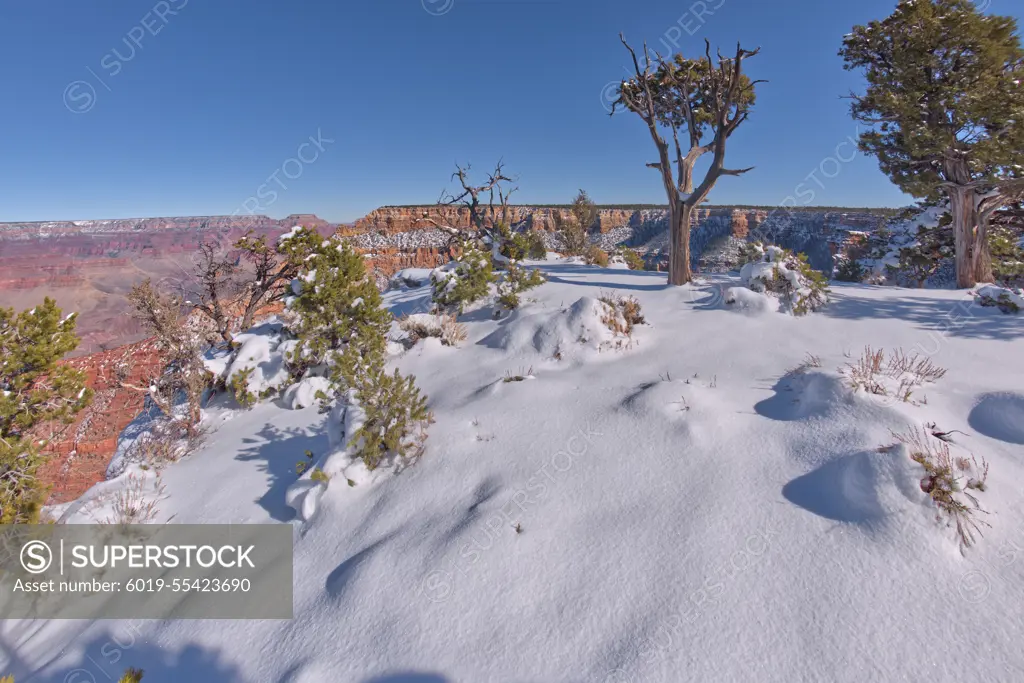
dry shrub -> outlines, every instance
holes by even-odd
[[[595,245],[592,245],[588,247],[584,253],[584,258],[587,264],[592,265],[596,265],[600,267],[607,267],[609,263],[609,254]]]
[[[639,300],[635,297],[610,294],[601,295],[599,300],[606,304],[611,310],[602,320],[608,328],[617,334],[630,336],[634,326],[646,323]]]
[[[822,363],[819,357],[807,352],[803,361],[799,365],[787,371],[786,375],[800,375],[805,373],[809,369],[822,367]]]
[[[133,472],[127,475],[124,485],[115,492],[102,494],[90,500],[89,509],[94,510],[110,503],[110,513],[96,521],[101,524],[113,524],[125,526],[152,522],[159,511],[157,505],[164,496],[165,488],[159,476],[150,481],[143,476]]]
[[[532,366],[528,369],[520,368],[517,374],[513,374],[512,371],[507,371],[502,381],[505,383],[520,382],[533,377],[533,370]]]
[[[467,331],[464,325],[458,322],[454,313],[442,313],[434,316],[426,317],[422,315],[414,316],[406,316],[398,320],[399,327],[408,334],[410,345],[413,345],[421,339],[429,337],[439,338],[444,345],[457,346],[467,338]]]
[[[182,436],[176,425],[171,420],[161,416],[150,430],[136,438],[127,448],[122,457],[119,468],[110,474],[117,477],[130,465],[138,465],[144,469],[160,469],[193,453],[203,444],[204,434],[201,430]]]
[[[936,365],[927,357],[916,354],[908,356],[898,347],[888,356],[883,349],[874,350],[868,345],[861,356],[855,362],[847,364],[841,371],[846,377],[851,388],[856,391],[862,389],[870,393],[883,396],[894,395],[902,401],[910,402],[913,391],[918,387],[926,383],[934,382],[946,375],[946,370]],[[885,379],[895,380],[899,382],[895,391],[886,386]]]
[[[962,548],[971,547],[976,541],[976,536],[982,536],[980,525],[990,526],[986,521],[975,518],[974,512],[988,513],[980,507],[979,499],[973,493],[985,491],[989,467],[984,458],[979,462],[973,455],[969,458],[952,456],[948,443],[939,439],[933,439],[928,431],[913,427],[905,433],[892,432],[893,436],[908,449],[911,458],[925,469],[925,475],[920,482],[920,489],[928,494],[939,509],[938,520],[942,522],[942,515],[946,516],[948,525],[954,526]]]

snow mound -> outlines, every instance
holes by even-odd
[[[430,283],[432,269],[422,268],[407,268],[399,271],[392,276],[389,284],[393,287],[399,287],[404,286],[412,288],[420,287]]]
[[[365,412],[356,399],[354,389],[339,399],[330,412],[327,427],[329,450],[321,456],[285,491],[285,503],[295,511],[297,516],[303,522],[310,522],[317,513],[321,498],[330,487],[341,489],[370,483],[380,476],[386,475],[391,468],[382,465],[373,471],[369,470],[360,458],[355,455],[355,448],[349,445],[350,438],[364,423],[366,416]],[[313,477],[317,470],[328,476],[329,483]]]
[[[724,303],[732,309],[755,315],[779,312],[779,300],[762,292],[756,292],[744,287],[730,287],[725,292]]]
[[[971,412],[968,419],[970,426],[978,432],[988,437],[1014,444],[1024,444],[1024,395],[1007,392],[1002,393],[989,393],[982,396]]]
[[[285,356],[294,346],[294,342],[282,340],[282,326],[278,323],[268,323],[236,336],[234,341],[240,345],[234,355],[229,351],[217,352],[203,361],[209,371],[229,383],[240,373],[251,370],[247,383],[247,389],[252,395],[260,396],[283,386],[290,378]]]
[[[535,353],[547,358],[561,359],[586,355],[612,349],[628,348],[631,343],[631,336],[617,330],[625,329],[625,322],[621,314],[606,303],[593,297],[584,296],[567,308],[556,312],[514,317],[498,334],[497,346],[511,354]]]
[[[873,450],[839,457],[829,461],[816,469],[789,482],[783,488],[783,495],[791,502],[819,516],[840,522],[863,523],[879,521],[915,508],[927,506],[930,500],[919,486],[921,467],[910,458],[905,446],[882,451]]]
[[[314,376],[306,378],[291,386],[285,391],[283,399],[286,406],[295,410],[307,408],[317,403],[317,393],[322,392],[329,395],[330,383],[327,378]]]
[[[990,285],[985,285],[972,292],[976,303],[982,306],[998,307],[1003,313],[1014,313],[1024,310],[1024,297],[1020,292],[1007,288]]]
[[[842,406],[851,403],[851,395],[840,376],[818,371],[790,373],[782,377],[774,386],[775,396],[755,404],[755,411],[762,416],[781,421],[791,421],[822,417],[835,412]]]

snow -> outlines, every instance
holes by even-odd
[[[419,287],[430,283],[430,275],[433,269],[421,268],[406,268],[399,271],[392,276],[391,280],[392,286],[397,286],[404,285],[410,287]]]
[[[317,392],[322,392],[327,395],[331,395],[329,379],[322,377],[313,376],[304,379],[297,383],[290,386],[284,393],[283,398],[285,405],[294,410],[302,409],[317,405],[318,401]]]
[[[252,371],[248,378],[247,385],[248,391],[257,396],[282,387],[289,378],[285,354],[293,345],[281,339],[280,324],[271,322],[235,336],[234,341],[240,345],[233,357],[227,351],[213,355],[204,361],[206,368],[229,384],[238,373],[248,370]]]
[[[0,670],[24,681],[109,680],[102,672],[144,667],[147,682],[192,681],[323,683],[528,681],[618,683],[625,681],[1024,681],[1019,602],[1024,578],[1024,370],[1019,361],[1024,319],[977,306],[967,292],[835,285],[832,304],[807,317],[737,315],[719,305],[720,293],[740,285],[736,278],[717,274],[705,284],[670,289],[663,274],[546,261],[535,263],[549,278],[520,309],[495,321],[485,309],[463,317],[470,338],[459,348],[420,343],[391,362],[416,377],[435,416],[423,457],[399,475],[379,469],[365,478],[347,455],[343,436],[360,418],[343,405],[327,415],[265,401],[250,411],[211,407],[206,418],[211,430],[201,451],[164,470],[161,512],[179,523],[287,523],[295,526],[294,619],[287,621],[3,621]],[[908,457],[889,432],[932,422],[956,433],[957,445],[991,464],[988,490],[978,494],[992,528],[964,555],[918,484],[924,470]],[[913,404],[851,391],[838,371],[866,346],[926,354],[949,373],[919,391],[928,403]],[[610,292],[637,296],[649,324],[637,328],[630,348],[603,348],[600,295]],[[427,310],[430,292],[426,289],[386,292],[385,301],[404,310]],[[306,448],[332,478],[327,486],[295,472]],[[791,372],[810,353],[821,358],[820,367]],[[532,368],[532,382],[500,381]]]
[[[291,228],[288,232],[282,235],[278,238],[278,244],[279,246],[299,235],[302,231],[304,227],[297,225]]]
[[[996,302],[1008,302],[1012,305],[1016,305],[1019,310],[1024,310],[1024,297],[1020,292],[1010,289],[993,285],[982,285],[975,290],[975,299],[987,299]]]

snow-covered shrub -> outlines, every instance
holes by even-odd
[[[779,310],[796,315],[802,315],[820,308],[829,302],[829,292],[826,276],[810,267],[805,254],[796,254],[776,246],[764,247],[756,242],[750,255],[755,255],[760,251],[761,257],[747,263],[741,269],[740,278],[741,284],[752,291],[773,296],[779,300]]]
[[[883,349],[874,350],[869,345],[855,362],[848,364],[839,371],[845,376],[850,387],[853,391],[863,390],[874,395],[893,396],[904,402],[911,402],[913,391],[927,383],[932,383],[945,376],[946,370],[932,363],[928,357],[916,354],[908,356],[899,348],[887,355]]]
[[[609,263],[609,254],[596,245],[590,245],[585,251],[583,255],[585,260],[588,265],[596,265],[602,267],[607,267]]]
[[[427,400],[415,385],[414,376],[402,377],[397,370],[390,376],[382,368],[359,375],[353,383],[350,400],[358,405],[363,415],[361,423],[348,438],[347,446],[351,449],[354,456],[360,458],[369,470],[374,470],[386,459],[396,458],[403,460],[416,457],[422,452],[427,425],[434,420],[427,408]]]
[[[408,334],[409,345],[413,345],[421,339],[432,337],[440,339],[443,345],[456,346],[467,338],[467,332],[465,326],[458,322],[454,314],[446,313],[436,314],[420,313],[407,315],[398,320],[399,328]]]
[[[233,396],[240,405],[246,408],[251,408],[257,403],[260,397],[249,390],[249,384],[255,369],[252,367],[247,367],[242,369],[234,375],[228,383],[228,386]]]
[[[546,281],[544,277],[538,269],[525,269],[520,267],[514,262],[510,262],[507,267],[502,281],[497,288],[500,305],[509,310],[517,309],[520,304],[519,295],[542,284]]]
[[[204,357],[205,368],[216,378],[216,386],[228,390],[240,405],[249,409],[260,400],[276,393],[288,385],[293,378],[289,365],[289,355],[297,343],[286,328],[278,320],[257,326],[235,336],[229,349],[211,349]]]
[[[1024,308],[1024,292],[991,285],[985,285],[972,292],[975,302],[981,306],[990,307],[996,307],[1002,312],[1007,314],[1018,313]]]
[[[371,366],[382,363],[385,352],[385,337],[392,319],[390,312],[383,308],[380,293],[375,284],[367,275],[363,258],[346,243],[335,238],[321,240],[308,259],[307,267],[294,284],[298,294],[288,302],[289,311],[296,317],[290,329],[298,340],[288,357],[294,377],[301,377],[310,372],[322,374],[321,369],[333,370],[341,353],[353,354]]]
[[[924,475],[920,482],[920,489],[929,495],[939,510],[937,520],[941,522],[944,514],[948,526],[954,526],[962,548],[968,548],[976,542],[976,535],[981,535],[980,525],[991,526],[986,522],[975,517],[976,512],[987,513],[981,508],[976,493],[985,492],[989,466],[983,457],[980,463],[975,457],[954,457],[946,440],[937,438],[926,430],[911,427],[906,433],[892,433],[906,451],[909,457],[924,468]]]
[[[857,283],[862,282],[867,273],[860,261],[855,258],[845,257],[837,259],[837,265],[833,275],[834,280],[844,282],[852,282]]]
[[[501,234],[504,239],[500,248],[500,253],[511,261],[518,261],[526,259],[541,260],[545,258],[547,250],[542,233],[534,230],[528,230],[514,233],[505,226],[501,225]]]
[[[463,253],[459,260],[431,272],[431,280],[433,291],[433,300],[438,307],[450,312],[455,311],[462,313],[466,306],[488,295],[490,284],[495,280],[491,257],[469,242],[463,244]]]
[[[327,400],[332,392],[330,380],[324,377],[312,376],[303,379],[289,387],[285,392],[283,398],[285,405],[294,410],[298,410],[310,407],[317,403]]]

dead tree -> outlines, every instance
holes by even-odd
[[[198,258],[192,274],[198,289],[198,302],[193,302],[193,308],[201,313],[209,319],[219,337],[226,343],[230,343],[233,338],[232,334],[235,318],[232,310],[237,302],[239,284],[237,280],[238,264],[220,250],[218,246],[209,242],[204,242],[199,245]]]
[[[729,169],[725,167],[726,141],[747,118],[754,101],[754,86],[765,81],[750,81],[742,72],[742,61],[757,54],[761,48],[746,51],[738,44],[735,56],[727,58],[719,53],[716,67],[710,54],[710,43],[706,41],[705,57],[687,60],[680,54],[669,61],[656,52],[653,62],[645,42],[642,61],[620,33],[620,40],[632,56],[635,78],[622,82],[612,115],[620,105],[639,115],[647,126],[658,153],[658,161],[647,164],[660,172],[669,205],[669,285],[681,285],[692,280],[689,243],[693,210],[704,201],[721,176],[740,176],[753,168]],[[699,158],[709,153],[714,156],[702,181],[695,188],[694,169]],[[669,131],[674,145],[674,157],[663,134],[663,130]],[[680,136],[684,137],[688,146],[684,149]]]
[[[449,250],[455,243],[468,239],[479,239],[488,244],[495,259],[502,260],[499,252],[502,240],[500,225],[509,225],[510,206],[509,199],[518,187],[508,187],[517,180],[505,174],[503,161],[499,161],[484,183],[474,186],[469,179],[470,165],[463,167],[457,164],[451,179],[459,182],[460,188],[454,192],[443,190],[437,203],[439,210],[439,220],[425,215],[422,220],[449,234]],[[496,192],[499,202],[496,207],[494,200]],[[468,220],[461,219],[464,211]],[[486,196],[487,203],[482,202]]]

